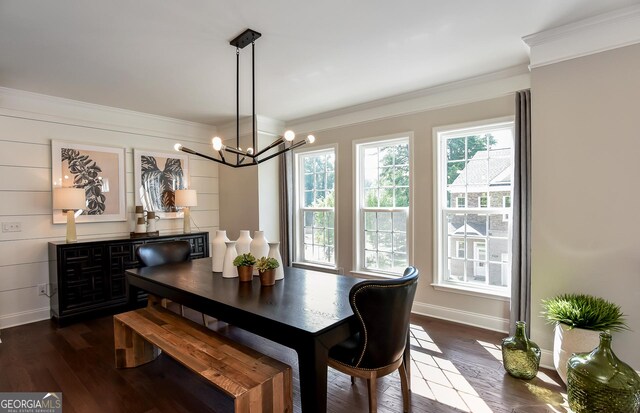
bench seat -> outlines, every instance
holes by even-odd
[[[120,314],[114,316],[115,362],[118,368],[136,367],[153,360],[162,352],[166,354],[200,376],[206,381],[234,399],[235,412],[249,413],[276,412],[292,413],[292,374],[291,367],[283,363],[173,313],[156,305],[150,305],[145,308]]]

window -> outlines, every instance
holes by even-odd
[[[297,153],[295,157],[296,169],[296,261],[303,263],[330,266],[335,266],[335,179],[336,175],[335,166],[335,150],[333,148],[321,150]]]
[[[356,196],[358,231],[357,237],[358,261],[357,266],[358,270],[396,275],[401,275],[409,263],[408,238],[408,222],[410,198],[409,136],[359,144],[356,145],[357,167],[357,184],[358,188]]]
[[[435,175],[437,180],[436,206],[437,222],[436,250],[437,270],[436,284],[501,295],[508,295],[511,269],[511,209],[513,150],[513,122],[501,122],[465,128],[449,128],[436,130],[434,136],[437,141],[436,160],[437,170]]]

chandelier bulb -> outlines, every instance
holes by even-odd
[[[250,155],[253,155],[254,151],[253,152],[253,147],[252,149],[251,147],[247,149],[246,153]]]
[[[222,139],[216,136],[212,140],[212,145],[214,150],[219,151],[222,149]]]
[[[306,141],[307,143],[312,144],[314,143],[316,139],[315,136],[310,134],[310,135],[307,136]]]
[[[183,146],[179,143],[177,143],[174,145],[174,149],[177,151],[181,151],[182,147]]]
[[[286,130],[284,134],[284,139],[289,142],[292,142],[295,138],[295,133],[291,130]]]

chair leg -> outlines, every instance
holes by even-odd
[[[373,376],[367,379],[368,387],[369,409],[369,413],[377,413],[377,380],[375,374]]]
[[[354,385],[355,383],[355,376],[351,376],[351,384]]]
[[[399,367],[399,373],[401,381],[401,386],[403,402],[403,412],[409,412],[410,406],[409,400],[410,394],[410,389],[409,385],[410,381],[410,377],[408,377],[408,372],[403,362]]]
[[[180,308],[180,313],[183,318],[184,316],[184,307],[181,303]]]

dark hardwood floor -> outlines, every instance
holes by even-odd
[[[112,316],[59,328],[50,320],[2,330],[0,349],[0,392],[18,392],[31,391],[62,392],[64,413],[105,413],[109,412],[146,413],[174,413],[233,412],[231,401],[201,381],[179,364],[164,355],[152,363],[133,369],[117,370],[114,366]],[[479,413],[492,412],[526,413],[569,412],[562,394],[566,392],[555,372],[543,370],[531,381],[518,380],[507,375],[501,365],[499,344],[504,335],[484,330],[420,316],[412,316],[412,411],[416,413],[463,412]],[[328,380],[328,411],[333,412],[367,412],[368,405],[366,383],[358,380],[352,387],[349,377],[330,369]],[[293,351],[224,323],[214,321],[210,327],[291,365],[294,372],[294,395],[295,411],[300,412],[296,355]],[[378,380],[378,412],[402,412],[402,404],[399,376],[395,373]]]

